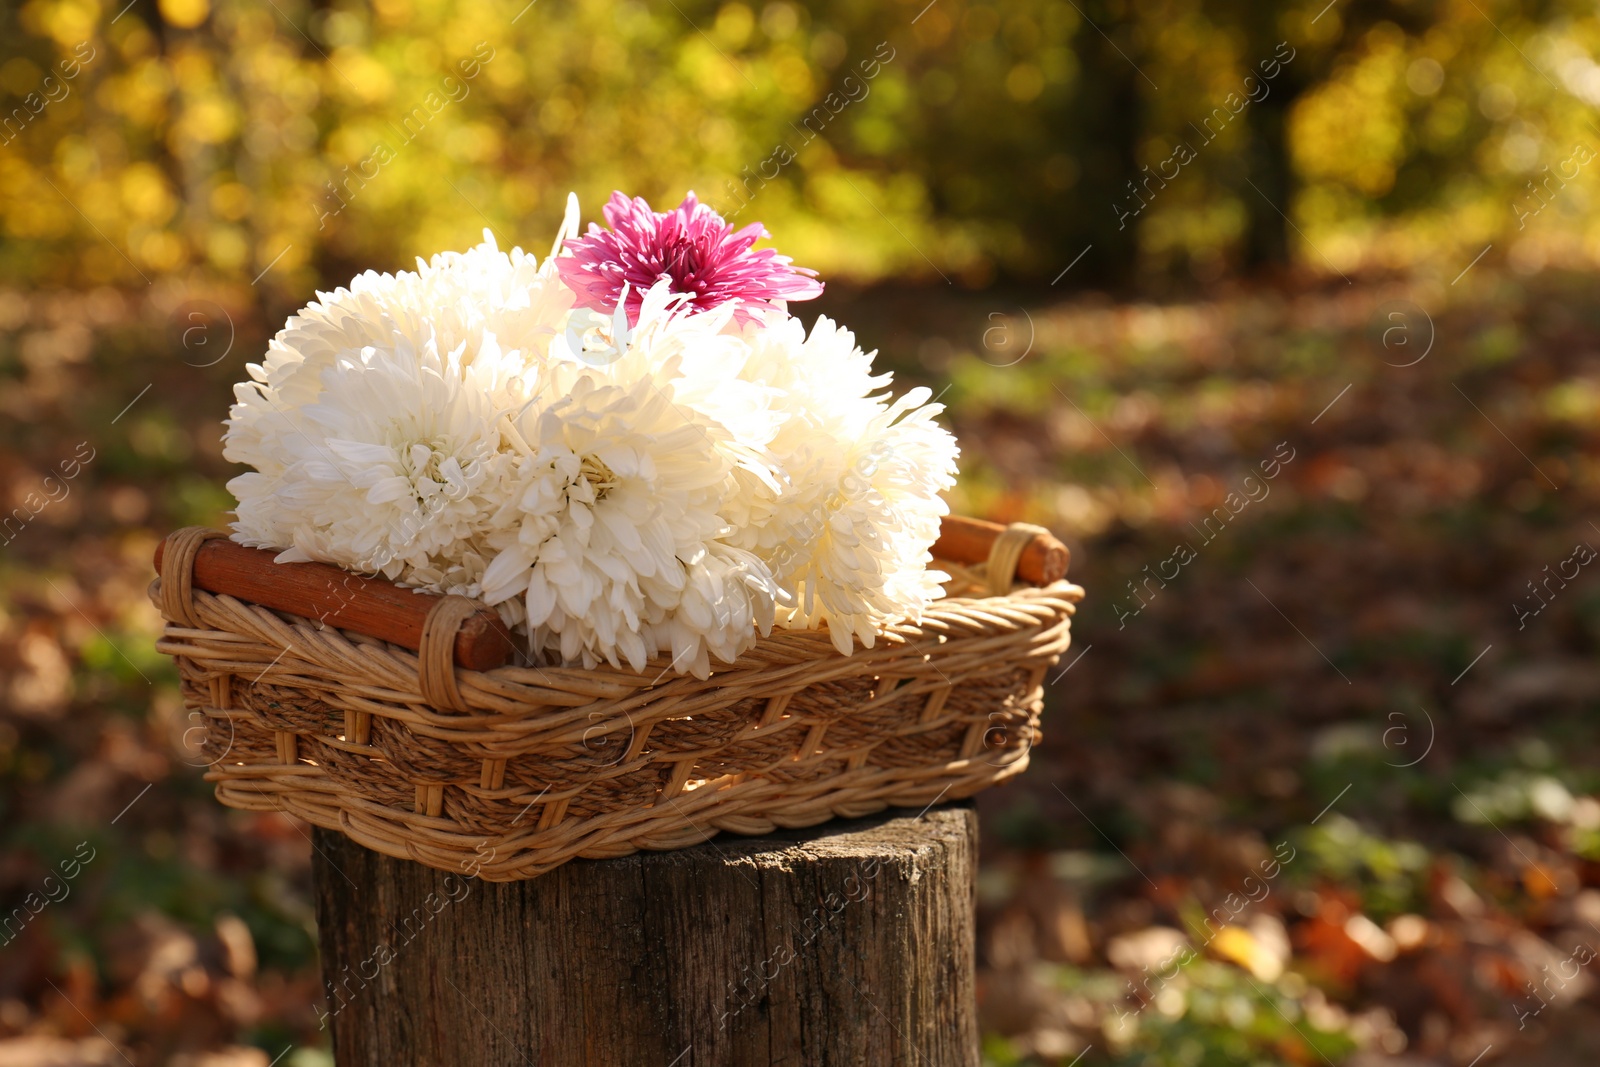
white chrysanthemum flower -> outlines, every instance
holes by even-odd
[[[485,563],[487,522],[504,501],[499,484],[514,468],[515,457],[500,438],[499,416],[522,405],[539,379],[540,365],[572,302],[556,276],[519,250],[501,254],[487,233],[485,243],[465,253],[446,253],[396,276],[369,273],[301,310],[273,340],[264,364],[249,367],[253,381],[238,385],[223,454],[256,469],[228,483],[238,500],[235,540],[284,550],[281,559],[320,559],[436,591],[475,595]]]
[[[754,556],[717,542],[728,530],[717,509],[732,465],[711,438],[727,432],[673,398],[674,360],[653,374],[616,384],[594,368],[579,375],[567,390],[520,414],[510,432],[523,452],[518,474],[521,491],[497,520],[499,553],[483,577],[483,597],[491,605],[521,596],[534,647],[592,667],[602,660],[639,669],[656,651],[670,651],[674,668],[708,676],[710,654],[729,662],[772,625],[778,592],[767,569]]]
[[[848,655],[856,638],[870,649],[884,624],[916,616],[941,593],[942,573],[926,569],[947,507],[940,494],[954,484],[958,450],[954,437],[932,420],[943,406],[928,403],[929,390],[917,388],[892,403],[873,392],[889,384],[890,375],[872,375],[871,356],[856,347],[853,334],[822,317],[808,336],[794,319],[746,332],[752,351],[743,376],[774,388],[787,417],[767,446],[785,482],[777,492],[746,483],[741,520],[731,541],[764,559],[793,602],[778,613],[781,625],[800,628],[826,623],[835,646]]]
[[[303,429],[280,440],[284,470],[274,494],[274,523],[283,531],[281,560],[321,560],[443,592],[476,594],[489,521],[504,499],[516,459],[502,448],[498,418],[520,392],[515,386],[526,372],[519,359],[506,360],[489,337],[472,364],[462,367],[462,349],[442,354],[429,344],[419,350],[407,343],[388,350],[372,346],[341,356],[322,375],[317,402],[302,409]]]
[[[707,419],[707,439],[737,467],[758,482],[777,488],[778,482],[765,448],[786,416],[777,406],[778,389],[740,377],[751,353],[746,335],[733,325],[738,305],[731,302],[709,312],[697,312],[663,282],[651,288],[642,298],[636,325],[630,328],[624,310],[628,289],[614,314],[606,317],[584,309],[573,310],[564,335],[550,346],[550,388],[557,396],[569,391],[577,379],[588,374],[619,385],[661,376],[665,367],[676,368],[662,379],[672,382],[674,400]]]
[[[506,254],[497,250],[492,234],[486,230],[484,243],[464,253],[444,253],[418,263],[418,271],[388,274],[366,271],[345,287],[324,294],[292,317],[270,343],[263,363],[246,366],[252,380],[237,384],[225,439],[225,457],[269,474],[277,472],[277,451],[283,438],[300,432],[298,412],[318,398],[322,373],[341,356],[367,347],[390,348],[404,339],[416,344],[428,337],[439,352],[464,351],[463,365],[470,365],[487,334],[496,337],[500,350],[520,353],[529,364],[543,358],[551,340],[564,326],[573,298],[548,263],[541,269],[534,257],[517,248]]]

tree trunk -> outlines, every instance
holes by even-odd
[[[1139,50],[1134,40],[1136,28],[1116,4],[1087,2],[1079,12],[1088,24],[1079,27],[1075,49],[1084,71],[1079,81],[1087,88],[1070,119],[1085,145],[1082,178],[1058,216],[1080,228],[1092,249],[1074,270],[1075,280],[1055,274],[1044,280],[1059,279],[1065,288],[1085,286],[1112,290],[1135,282],[1139,260],[1139,215],[1143,210],[1134,189],[1141,176],[1138,148],[1146,127],[1143,92],[1155,90],[1136,64]],[[1063,239],[1057,247],[1061,268],[1065,268],[1082,249]]]
[[[1245,209],[1246,223],[1242,250],[1244,267],[1259,272],[1279,271],[1291,263],[1290,229],[1297,186],[1289,140],[1289,117],[1298,99],[1313,82],[1308,66],[1315,61],[1303,48],[1280,52],[1280,43],[1289,47],[1279,25],[1281,13],[1277,5],[1246,3],[1242,14],[1247,51],[1248,74],[1260,79],[1263,62],[1279,61],[1278,75],[1267,82],[1267,96],[1251,104],[1246,114],[1247,141],[1243,153],[1244,180],[1235,183]]]
[[[734,1065],[977,1067],[974,973],[976,815],[968,804],[916,813],[904,812],[753,838],[722,836],[690,849],[570,863],[535,880],[495,884],[382,856],[333,831],[316,830],[314,867],[326,1006],[338,1067],[395,1067],[402,1064],[664,1067]]]
[[[1295,184],[1288,142],[1288,117],[1294,101],[1293,84],[1287,70],[1276,88],[1261,102],[1253,105],[1249,117],[1249,141],[1245,152],[1246,174],[1256,187],[1245,184],[1239,193],[1246,210],[1246,227],[1244,237],[1244,263],[1248,269],[1281,268],[1290,262],[1288,215],[1292,215]]]

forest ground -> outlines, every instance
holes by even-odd
[[[1387,276],[1230,286],[1178,300],[1119,303],[1097,295],[882,290],[824,298],[906,383],[940,390],[964,449],[956,511],[1049,524],[1073,546],[1072,577],[1088,590],[1066,661],[1050,677],[1044,735],[1023,778],[982,796],[980,1000],[989,1064],[1589,1064],[1600,1050],[1600,767],[1594,711],[1600,696],[1600,569],[1587,566],[1600,540],[1600,303],[1586,274],[1511,274],[1484,263],[1456,280]],[[112,1041],[139,1061],[214,1067],[322,1064],[306,829],[283,817],[228,811],[211,801],[169,664],[151,648],[158,620],[144,593],[156,538],[178,525],[222,522],[229,472],[216,441],[233,382],[264,345],[248,315],[100,292],[0,295],[0,494],[15,505],[53,473],[69,491],[0,542],[0,899],[9,908],[77,858],[70,890],[0,948],[0,1065],[122,1063]]]

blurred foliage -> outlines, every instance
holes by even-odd
[[[1092,1062],[1107,1067],[1269,1067],[1283,1063],[1337,1063],[1359,1046],[1348,1034],[1352,1020],[1328,1006],[1297,974],[1264,986],[1238,967],[1199,958],[1181,968],[1149,1011],[1118,1018],[1120,988],[1105,976],[1068,966],[1048,968],[1052,980],[1064,995],[1104,1005],[1108,1053]],[[1024,1067],[1052,1059],[1067,1064],[1071,1057],[1032,1057],[1004,1037],[990,1034],[983,1049],[985,1067]]]
[[[1381,920],[1416,908],[1424,898],[1422,878],[1431,859],[1427,848],[1415,841],[1391,841],[1366,830],[1354,820],[1335,813],[1327,816],[1304,834],[1303,844],[1308,860],[1297,873],[1312,875],[1359,887],[1364,911]]]
[[[1589,113],[1600,97],[1600,13],[1574,0],[1525,5],[1451,0],[1262,5],[1235,0],[899,1],[882,5],[604,2],[385,0],[375,3],[233,0],[31,0],[0,13],[0,279],[14,284],[139,285],[161,279],[259,281],[297,302],[309,287],[473,242],[482,227],[542,253],[570,187],[591,212],[616,187],[668,204],[689,187],[741,221],[763,219],[797,260],[841,279],[1052,280],[1090,244],[1079,285],[1166,274],[1212,280],[1231,267],[1275,264],[1291,253],[1319,270],[1404,264],[1497,242],[1513,257],[1590,256],[1600,249],[1588,164],[1600,143]]]

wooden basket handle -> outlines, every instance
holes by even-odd
[[[372,637],[420,652],[431,613],[440,602],[452,599],[429,593],[401,588],[386,580],[362,577],[327,564],[308,562],[274,564],[275,552],[236,544],[221,533],[192,550],[192,587],[229,596]],[[469,670],[488,670],[508,663],[517,647],[513,637],[495,611],[481,605],[472,613],[452,611],[451,618],[461,620],[454,637],[453,657],[456,665]],[[156,546],[154,561],[165,591],[170,578],[162,569],[168,543],[193,537],[181,529]],[[191,621],[186,614],[175,617],[173,621]]]
[[[1070,561],[1070,552],[1066,545],[1042,527],[1028,527],[1021,524],[1006,525],[962,516],[947,516],[942,519],[940,536],[931,548],[933,558],[969,565],[983,563],[1004,564],[1003,560],[990,558],[998,547],[1016,553],[1014,571],[1017,578],[1034,585],[1048,585],[1065,577]],[[1002,538],[1008,529],[1031,533],[1028,539]],[[1006,588],[1010,588],[1005,576],[996,574]],[[1020,552],[1015,546],[1020,539]]]

